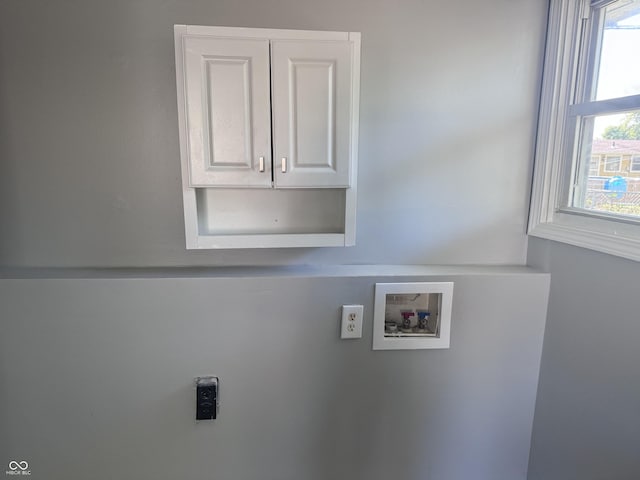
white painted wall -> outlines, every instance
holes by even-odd
[[[503,0],[440,2],[433,0],[327,0],[320,3],[294,0],[142,0],[84,1],[2,0],[0,8],[0,266],[122,266],[306,264],[341,263],[525,264],[525,226],[546,3],[534,0]],[[351,248],[194,252],[185,251],[182,215],[172,27],[175,23],[349,31],[362,31],[362,55],[357,246]]]

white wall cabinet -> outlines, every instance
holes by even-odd
[[[189,26],[175,25],[177,85],[187,248],[231,248],[353,245],[355,241],[355,204],[357,160],[360,37],[358,33]]]

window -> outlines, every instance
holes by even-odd
[[[632,157],[630,171],[633,172],[640,172],[640,155]]]
[[[597,176],[599,173],[599,156],[592,156],[589,168],[589,176]]]
[[[551,0],[540,112],[529,230],[529,234],[640,260],[640,196],[635,190],[635,178],[628,176],[634,171],[640,171],[640,165],[633,163],[632,154],[638,156],[640,145],[640,38],[640,0]],[[599,173],[599,157],[604,163]]]
[[[607,156],[605,160],[605,169],[604,167],[605,172],[619,172],[621,167],[621,157],[619,156]]]

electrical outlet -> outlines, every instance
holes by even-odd
[[[363,305],[342,305],[342,312],[341,338],[345,339],[352,338],[362,338]]]
[[[217,418],[217,411],[219,400],[219,377],[209,376],[207,377],[196,377],[196,420],[209,420]]]

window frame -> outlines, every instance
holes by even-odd
[[[581,247],[640,261],[640,222],[637,218],[593,211],[572,207],[569,200],[575,195],[578,162],[573,160],[578,157],[579,142],[582,118],[609,113],[613,108],[630,110],[629,105],[640,101],[640,95],[618,98],[595,101],[584,101],[591,96],[594,86],[593,70],[600,46],[592,41],[605,15],[591,15],[591,7],[600,8],[614,2],[610,0],[551,0],[549,6],[547,38],[542,83],[528,234]],[[579,48],[589,40],[589,48]]]
[[[632,155],[630,159],[629,170],[631,172],[636,172],[640,173],[640,155]],[[637,161],[638,168],[633,168],[636,164]]]

